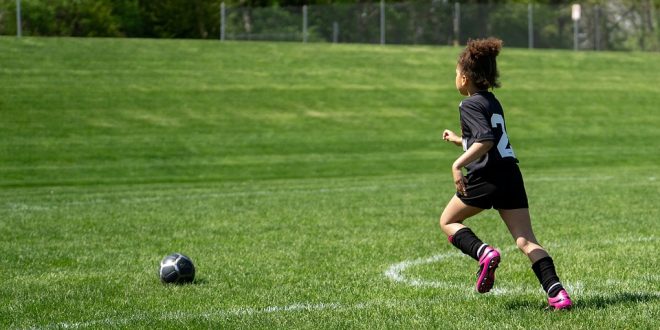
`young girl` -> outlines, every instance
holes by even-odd
[[[557,310],[570,308],[572,304],[557,275],[552,259],[536,239],[532,229],[526,193],[521,172],[507,133],[502,106],[490,90],[499,86],[496,58],[502,47],[502,40],[490,38],[469,41],[458,59],[455,84],[459,92],[466,97],[459,106],[462,137],[449,130],[444,130],[443,139],[458,146],[463,146],[464,152],[452,165],[452,173],[457,192],[445,208],[440,218],[440,227],[448,237],[449,242],[466,254],[478,261],[479,267],[477,275],[476,290],[480,293],[486,293],[493,287],[496,270],[500,262],[500,251],[482,242],[463,222],[468,218],[486,209],[493,208],[497,210],[515,240],[518,247],[531,261],[533,270],[548,296],[549,307]],[[465,177],[462,170],[465,166],[467,173]]]

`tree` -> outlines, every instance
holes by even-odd
[[[121,36],[119,23],[115,16],[112,15],[113,3],[111,0],[86,1],[74,0],[50,1],[46,0],[22,1],[22,11],[25,30],[29,31],[31,35],[84,36],[82,37],[103,36]]]

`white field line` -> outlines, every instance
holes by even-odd
[[[333,310],[345,308],[343,305],[336,303],[297,303],[285,306],[270,306],[262,308],[240,307],[232,308],[224,310],[218,310],[199,313],[170,312],[156,315],[145,313],[126,318],[110,318],[80,322],[66,322],[54,324],[45,328],[59,328],[72,329],[104,326],[115,327],[129,324],[133,322],[158,319],[162,321],[173,320],[200,319],[210,319],[228,317],[249,316],[263,314],[312,311]],[[362,305],[355,305],[352,309],[358,309]],[[365,306],[360,308],[366,308],[366,304]]]
[[[384,276],[392,281],[415,287],[424,287],[448,289],[457,289],[469,292],[474,289],[464,284],[451,283],[440,280],[430,280],[405,276],[404,272],[411,268],[422,265],[440,262],[448,258],[461,256],[462,252],[452,251],[423,258],[408,260],[393,264],[384,271]],[[655,236],[648,237],[621,237],[614,239],[593,242],[596,244],[605,245],[611,245],[629,243],[639,243],[655,241],[659,240],[660,238]],[[516,293],[518,294],[538,292],[543,292],[541,288],[523,288],[519,286],[512,288],[499,286],[490,292],[497,295]],[[565,285],[569,291],[581,296],[584,287],[581,282],[572,283],[566,282]],[[508,253],[518,249],[515,247],[508,247],[499,251]],[[566,246],[565,244],[549,243],[545,247],[557,247]],[[654,275],[647,275],[641,274],[642,281],[647,283],[646,279]],[[617,283],[630,282],[628,281],[617,281]],[[656,295],[660,295],[660,292],[655,292]]]
[[[258,190],[250,191],[218,192],[200,193],[181,195],[172,194],[164,195],[123,198],[114,199],[112,198],[97,198],[85,200],[79,200],[59,202],[48,202],[55,205],[31,205],[23,203],[16,203],[8,202],[6,204],[9,209],[23,211],[37,211],[64,208],[72,206],[79,206],[103,204],[138,204],[148,202],[156,202],[176,200],[187,200],[210,199],[253,196],[270,196],[277,195],[282,193],[304,195],[349,192],[364,192],[377,191],[387,189],[416,188],[420,184],[399,184],[395,185],[371,185],[330,188],[288,189],[276,190]]]
[[[77,322],[64,322],[48,325],[43,328],[63,328],[68,329],[110,327],[119,327],[131,324],[133,322],[156,320],[160,321],[201,319],[210,320],[232,317],[251,316],[265,314],[326,311],[357,310],[381,306],[392,308],[413,306],[421,303],[428,304],[444,303],[441,298],[433,299],[399,300],[376,300],[351,304],[344,304],[335,302],[323,303],[304,302],[281,306],[270,306],[261,308],[247,307],[238,307],[200,312],[168,312],[160,314],[141,313],[130,317],[111,317],[103,319]],[[453,251],[424,258],[415,259],[396,263],[387,268],[384,273],[385,277],[393,281],[417,287],[425,287],[460,290],[465,293],[466,299],[476,299],[481,295],[473,294],[474,290],[471,285],[409,278],[402,273],[410,268],[427,264],[441,262],[446,259],[463,256],[460,252]],[[587,288],[583,282],[579,281],[574,283],[565,281],[564,285],[570,293],[578,297],[599,296],[611,296],[616,290],[600,290],[593,288]],[[522,287],[513,287],[505,288],[499,287],[492,290],[490,294],[496,295],[517,294],[543,294],[542,288]],[[644,242],[659,241],[660,237],[652,236],[639,238],[622,237],[611,240],[598,241],[599,244],[618,244],[634,242]],[[607,279],[604,283],[608,287],[629,284],[631,280],[623,280]],[[652,274],[640,274],[640,280],[646,283],[649,279],[658,278]],[[636,293],[654,296],[660,298],[660,291],[653,291],[645,292],[641,291]],[[516,247],[511,247],[501,250],[508,253],[514,251]],[[562,246],[565,244],[549,244],[553,246]],[[32,328],[40,328],[36,326]]]
[[[240,307],[225,309],[212,310],[207,312],[169,312],[158,315],[145,313],[125,318],[114,318],[112,317],[103,319],[79,322],[63,322],[49,325],[44,328],[58,328],[73,329],[95,327],[115,327],[129,324],[135,322],[157,319],[161,321],[174,320],[207,319],[206,320],[220,319],[230,317],[251,316],[265,314],[324,311],[331,310],[357,310],[369,308],[376,306],[408,306],[416,303],[423,302],[436,301],[429,299],[424,300],[411,301],[386,300],[377,300],[352,304],[330,303],[296,303],[284,306],[270,306],[262,308]]]
[[[613,176],[555,176],[529,176],[525,178],[524,182],[532,182],[563,181],[584,182],[597,181],[608,181],[617,178]],[[653,181],[650,177],[647,181]]]
[[[300,312],[345,311],[353,311],[377,307],[396,308],[404,308],[416,306],[421,304],[434,305],[447,302],[440,298],[419,298],[421,299],[397,300],[375,300],[350,304],[334,303],[298,303],[282,306],[270,306],[261,308],[245,307],[212,310],[204,312],[167,312],[159,314],[142,313],[128,317],[111,317],[103,319],[77,322],[63,322],[51,324],[43,327],[33,326],[32,329],[44,329],[61,328],[68,329],[118,327],[129,325],[134,322],[159,320],[160,321],[180,321],[200,319],[221,321],[231,317],[253,316],[267,314],[282,314]],[[583,284],[579,282],[575,284],[566,284],[566,288],[572,293],[583,298],[589,296],[599,297],[612,295],[613,291],[584,290]],[[660,298],[660,292],[640,292],[635,293],[654,296]],[[465,299],[476,299],[482,296],[477,294],[465,295]],[[530,290],[515,290],[522,293]],[[507,293],[503,291],[497,294]],[[473,290],[468,290],[473,294]]]
[[[270,196],[284,193],[291,194],[302,194],[300,195],[335,193],[350,192],[362,192],[377,191],[386,189],[393,190],[405,188],[416,188],[420,186],[420,183],[399,184],[391,184],[383,183],[376,185],[358,185],[354,186],[333,187],[325,188],[307,188],[285,189],[251,190],[222,192],[192,193],[181,195],[176,194],[181,190],[172,190],[160,195],[144,196],[143,195],[130,197],[118,198],[107,198],[101,197],[82,200],[58,201],[53,201],[42,204],[31,204],[16,202],[8,202],[5,204],[8,210],[23,211],[45,211],[69,207],[104,204],[135,204],[176,200],[186,200],[209,199],[254,196]],[[590,177],[578,176],[531,176],[525,180],[530,182],[561,181],[583,182],[598,181],[607,181],[616,178],[612,176],[594,176]],[[655,181],[656,177],[649,177],[640,181]],[[133,192],[128,192],[127,194],[136,194]]]

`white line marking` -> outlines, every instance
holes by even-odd
[[[108,326],[113,327],[127,325],[133,322],[153,320],[165,321],[170,320],[181,320],[197,318],[209,319],[229,317],[251,316],[263,314],[324,311],[331,310],[357,310],[380,306],[394,308],[422,303],[444,303],[443,299],[434,299],[400,300],[375,300],[348,305],[335,302],[325,303],[298,303],[282,306],[270,306],[262,308],[244,307],[237,307],[197,313],[193,312],[167,312],[160,314],[154,314],[144,313],[125,318],[117,317],[111,317],[103,319],[78,322],[63,322],[48,325],[44,328],[64,328],[71,329]],[[466,293],[465,299],[477,299],[480,295],[474,293],[472,285],[465,283],[449,283],[445,281],[433,281],[406,277],[403,272],[413,267],[432,263],[441,262],[449,258],[459,257],[463,254],[455,250],[429,257],[403,261],[392,265],[385,270],[384,275],[393,281],[417,287],[427,287],[459,290]],[[598,297],[615,295],[620,292],[616,286],[639,282],[641,284],[659,280],[656,274],[640,274],[638,279],[620,280],[608,279],[603,283],[607,289],[601,290],[591,288],[587,289],[583,282],[563,282],[568,292],[580,298],[592,296]],[[505,287],[499,286],[490,291],[494,295],[517,294],[543,294],[542,289],[527,286]],[[648,237],[621,237],[614,239],[595,242],[593,244],[619,244],[627,242],[647,242],[656,241],[660,238],[655,236]],[[627,293],[636,293],[660,298],[660,291],[640,291]],[[517,247],[508,247],[500,251],[509,252],[515,251]],[[564,246],[564,244],[549,244],[545,246]]]
[[[230,317],[253,316],[265,314],[329,311],[351,311],[383,306],[387,308],[397,308],[415,306],[420,304],[435,305],[448,302],[444,299],[440,298],[418,298],[420,299],[388,300],[374,300],[352,304],[330,303],[298,303],[282,306],[270,306],[262,308],[244,307],[237,307],[226,309],[220,309],[203,312],[168,312],[157,314],[143,313],[126,318],[112,317],[103,319],[78,322],[62,322],[48,325],[43,328],[64,328],[68,329],[110,327],[118,327],[129,325],[134,322],[159,320],[158,321],[199,319],[212,320]],[[616,291],[608,290],[604,291],[592,290],[585,291],[584,286],[581,282],[565,284],[568,291],[581,298],[592,296],[599,297],[616,295]],[[521,294],[531,290],[492,289],[500,294],[513,293]],[[632,294],[638,294],[660,298],[660,292],[639,292],[626,292]],[[476,294],[466,295],[464,299],[476,299],[482,295]],[[38,325],[31,328],[39,329]]]
[[[200,313],[174,312],[169,312],[158,315],[154,315],[146,313],[126,318],[110,318],[80,322],[64,322],[50,325],[45,328],[64,328],[71,329],[104,326],[117,326],[126,325],[132,322],[157,319],[162,321],[171,320],[178,320],[198,318],[210,319],[217,318],[243,316],[250,316],[262,314],[283,313],[313,311],[348,309],[354,310],[367,308],[375,305],[375,301],[368,303],[360,303],[353,305],[343,305],[339,303],[297,303],[285,306],[270,306],[262,308],[241,307],[237,307],[224,310],[218,310]]]
[[[429,257],[412,260],[408,260],[391,265],[384,273],[386,277],[396,282],[399,282],[407,284],[411,286],[420,287],[447,288],[464,288],[464,286],[442,281],[431,281],[406,277],[403,273],[408,269],[416,266],[439,262],[447,258],[452,257],[460,256],[460,252],[449,252],[447,253],[439,254]]]
[[[416,188],[420,185],[412,183],[406,184],[386,185],[388,184],[337,187],[323,188],[307,188],[283,189],[216,192],[204,192],[188,193],[183,195],[179,195],[180,191],[176,190],[169,191],[165,194],[153,196],[141,196],[114,198],[101,196],[93,199],[77,200],[64,200],[32,205],[24,203],[8,202],[6,204],[7,208],[14,211],[48,211],[54,209],[60,209],[68,207],[107,204],[138,204],[142,203],[189,200],[212,199],[238,197],[267,196],[272,196],[284,193],[305,195],[350,192],[364,192],[381,191],[387,189],[392,190],[406,188]]]
[[[456,289],[468,292],[474,291],[472,287],[466,284],[454,283],[450,283],[446,281],[432,280],[428,280],[409,277],[403,274],[407,269],[422,265],[440,262],[451,257],[459,257],[463,255],[462,253],[455,251],[439,254],[430,257],[404,261],[392,265],[385,270],[384,275],[392,281],[401,283],[415,287],[426,287],[448,289]],[[491,293],[498,295],[520,291],[517,289],[508,289],[500,287],[492,290]],[[509,247],[503,250],[503,252],[510,252],[516,248]]]
[[[525,177],[525,182],[532,182],[537,181],[541,182],[552,181],[564,181],[579,182],[602,181],[607,181],[611,180],[615,178],[614,176],[535,176],[531,175],[533,176]]]
[[[405,271],[411,268],[422,265],[440,262],[448,258],[462,256],[463,254],[457,251],[452,251],[424,258],[420,258],[412,260],[407,260],[393,264],[384,271],[385,277],[393,281],[415,287],[448,288],[469,291],[473,291],[473,288],[467,284],[450,283],[446,281],[438,280],[431,280],[409,277],[404,274]],[[646,242],[658,240],[660,238],[653,236],[648,237],[620,237],[616,239],[595,242],[595,244],[602,245],[610,245],[621,244],[625,242]],[[523,288],[519,286],[513,288],[499,286],[490,291],[491,293],[497,295],[515,293],[522,293],[543,292],[541,288]],[[572,292],[581,293],[584,285],[580,282],[572,283],[566,282],[565,287]],[[508,253],[518,249],[515,247],[508,247],[500,251]],[[565,244],[554,244],[552,243],[544,246],[560,247]]]
[[[144,196],[150,193],[145,191],[136,194],[132,191],[118,191],[108,194],[95,194],[99,197],[80,200],[67,200],[51,201],[41,204],[30,204],[18,202],[9,202],[5,204],[8,209],[18,211],[45,211],[73,206],[107,204],[134,204],[175,200],[190,200],[253,196],[269,196],[283,193],[292,194],[319,194],[343,192],[365,192],[389,189],[416,188],[424,184],[419,182],[409,183],[389,183],[385,183],[351,186],[335,186],[327,188],[309,188],[302,186],[290,189],[238,190],[234,191],[216,192],[217,188],[211,189],[197,188],[185,190],[177,189],[166,189],[163,194]],[[532,182],[557,181],[586,182],[595,181],[609,181],[617,178],[613,176],[531,176],[525,180]],[[655,181],[655,177],[641,179],[642,182]],[[130,196],[128,197],[112,198],[115,196]]]

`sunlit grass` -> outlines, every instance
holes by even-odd
[[[441,141],[442,128],[459,129],[457,106],[461,99],[452,86],[457,48],[148,40],[0,38],[0,224],[4,282],[0,289],[0,326],[13,328],[106,327],[295,328],[653,328],[660,309],[656,260],[648,253],[658,249],[660,117],[657,108],[660,63],[656,54],[504,50],[500,59],[503,89],[495,91],[505,107],[509,134],[524,173],[537,235],[554,257],[560,276],[577,302],[570,313],[545,313],[545,299],[526,259],[519,253],[495,212],[487,212],[468,222],[478,235],[504,252],[494,293],[482,295],[472,292],[476,264],[449,245],[435,222],[452,192],[450,164],[461,151]],[[181,287],[161,285],[156,274],[159,260],[170,252],[183,252],[196,261],[197,283]],[[437,261],[416,264],[398,273],[405,281],[386,275],[393,264],[436,257]]]

